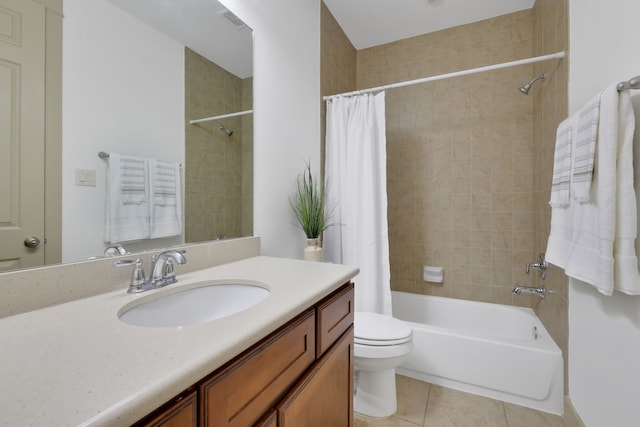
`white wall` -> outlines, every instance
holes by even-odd
[[[610,297],[600,295],[590,286],[570,281],[569,292],[569,395],[580,416],[588,427],[635,426],[640,422],[640,409],[638,405],[640,393],[640,297],[626,296],[616,293]],[[613,0],[604,2],[597,0],[570,1],[570,84],[569,105],[572,112],[578,109],[600,89],[620,80],[625,80],[640,74],[640,57],[636,44],[640,38],[640,26],[637,21],[640,14],[640,3],[636,0]],[[640,97],[640,92],[633,91],[634,102]],[[640,151],[640,141],[636,138],[636,151]]]
[[[320,140],[320,0],[220,0],[254,30],[254,233],[261,237],[262,254],[301,259],[306,240],[303,232],[294,226],[295,218],[289,206],[288,197],[294,192],[296,176],[303,171],[306,161],[310,159],[313,172],[319,174]]]
[[[106,161],[98,158],[98,151],[116,152],[184,163],[184,110],[184,46],[166,37],[104,0],[65,0],[63,28],[63,232],[62,241],[64,262],[85,259],[89,256],[102,254],[105,246],[103,239],[104,222]],[[96,170],[97,176],[97,187],[79,187],[74,184],[76,168]],[[129,249],[138,250],[167,246],[183,242],[181,237],[158,239],[125,246]]]

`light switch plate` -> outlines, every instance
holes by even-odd
[[[96,170],[79,169],[75,169],[75,182],[76,186],[83,186],[96,187]]]

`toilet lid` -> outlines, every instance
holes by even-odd
[[[409,341],[412,335],[412,330],[410,326],[404,322],[387,315],[368,312],[355,312],[354,329],[355,343],[370,345],[393,345],[403,343]]]

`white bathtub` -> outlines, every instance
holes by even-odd
[[[436,384],[556,414],[563,414],[563,361],[561,351],[549,335],[541,322],[531,309],[392,291],[393,316],[408,322],[413,330],[414,347],[407,360],[395,371],[399,374]]]

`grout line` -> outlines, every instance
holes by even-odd
[[[425,409],[421,426],[425,427],[425,425],[427,417],[427,413],[429,406],[430,400],[430,396],[434,387],[433,384],[429,384],[429,388],[426,399],[425,405]]]
[[[509,425],[508,418],[506,413],[506,409],[505,405],[503,401],[500,401],[500,403],[502,408],[505,421],[505,425],[508,427],[509,427]]]

